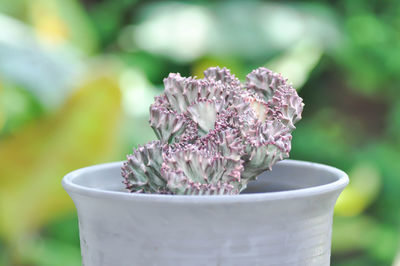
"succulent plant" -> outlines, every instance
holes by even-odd
[[[181,77],[180,74],[170,74],[164,81],[165,89],[162,95],[155,97],[155,101],[150,107],[150,124],[159,140],[151,142],[134,150],[122,167],[122,174],[126,188],[132,192],[147,193],[200,195],[238,194],[246,187],[248,182],[255,179],[262,172],[270,169],[274,163],[288,157],[291,147],[291,133],[295,128],[294,124],[301,119],[301,114],[304,104],[294,88],[281,75],[262,67],[255,70],[248,74],[244,85],[226,68],[212,67],[205,71],[203,79]]]

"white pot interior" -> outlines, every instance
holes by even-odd
[[[257,180],[249,182],[248,186],[241,194],[273,192],[294,190],[308,188],[330,184],[338,181],[345,174],[339,170],[335,168],[323,165],[312,163],[308,163],[291,160],[285,160],[274,165],[272,171],[267,171],[260,175]],[[122,178],[120,174],[120,170],[121,162],[114,163],[85,168],[84,174],[81,174],[79,169],[69,180],[73,184],[81,187],[118,192],[127,192],[122,182]]]

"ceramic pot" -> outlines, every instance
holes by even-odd
[[[330,265],[332,222],[334,205],[340,193],[348,183],[348,176],[342,171],[332,167],[314,163],[290,160],[286,160],[276,164],[273,169],[260,175],[257,181],[252,181],[241,195],[211,196],[188,196],[127,193],[124,189],[120,172],[121,162],[97,165],[77,170],[66,175],[62,182],[64,187],[75,203],[78,213],[82,258],[84,266],[143,266],[160,265],[164,266],[195,265],[219,266],[294,265]]]

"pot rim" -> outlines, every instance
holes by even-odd
[[[203,203],[241,203],[263,201],[272,201],[277,200],[299,198],[315,196],[332,192],[340,192],[350,182],[347,174],[341,170],[334,167],[318,163],[295,160],[284,160],[277,163],[281,165],[309,167],[316,170],[321,170],[335,175],[337,180],[323,185],[284,191],[269,192],[253,193],[233,195],[176,195],[154,194],[144,194],[115,191],[97,188],[93,188],[77,184],[73,180],[78,176],[84,174],[85,171],[92,170],[101,170],[122,165],[123,161],[100,164],[90,166],[78,169],[66,174],[62,180],[62,185],[68,193],[78,194],[92,198],[113,199],[133,201],[159,202],[184,204]]]

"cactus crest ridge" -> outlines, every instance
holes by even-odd
[[[288,157],[291,147],[292,132],[295,128],[294,124],[300,120],[304,104],[291,84],[279,74],[263,67],[258,68],[247,75],[246,82],[242,84],[227,68],[211,67],[204,71],[204,79],[182,77],[179,73],[171,73],[164,81],[165,90],[163,94],[155,97],[155,101],[150,107],[150,116],[149,123],[158,139],[134,149],[122,166],[123,183],[130,192],[141,193],[175,194],[186,195],[217,195],[238,194],[246,187],[248,182],[257,178],[263,171],[270,170],[273,164]]]

